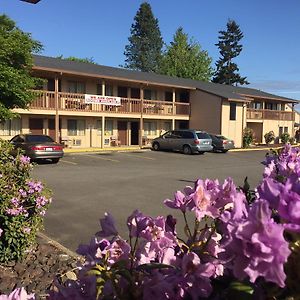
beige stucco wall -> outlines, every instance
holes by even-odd
[[[246,110],[245,106],[243,109],[243,103],[236,102],[236,120],[230,120],[230,105],[229,101],[225,100],[223,100],[222,105],[222,123],[221,134],[233,140],[234,140],[236,148],[237,147],[242,147],[242,133],[246,123]]]
[[[217,96],[204,92],[198,90],[190,92],[190,96],[191,113],[190,117],[189,126],[192,129],[198,129],[213,133],[221,133],[221,98]]]

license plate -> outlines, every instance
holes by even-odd
[[[53,151],[53,148],[46,148],[46,151]]]

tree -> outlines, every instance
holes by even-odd
[[[219,31],[219,41],[216,45],[219,49],[221,57],[219,59],[216,64],[216,70],[215,75],[212,81],[216,83],[231,85],[240,85],[249,84],[245,77],[241,77],[239,73],[239,69],[236,63],[232,62],[232,59],[238,56],[242,50],[243,46],[238,42],[243,38],[243,34],[240,29],[239,25],[233,20],[229,20],[227,23],[227,31]]]
[[[150,4],[144,1],[141,5],[134,19],[134,22],[131,27],[131,36],[127,39],[129,40],[129,44],[125,46],[125,50],[124,54],[126,58],[124,67],[129,69],[138,70],[146,72],[156,72],[158,68],[160,57],[161,59],[161,53],[163,42],[158,24],[158,20],[154,18]]]
[[[89,58],[85,57],[87,58],[79,58],[72,56],[67,57],[63,57],[63,55],[58,56],[57,58],[65,60],[80,62],[89,63],[96,64],[93,58],[94,57]]]
[[[211,66],[212,59],[211,59],[206,51],[201,50],[201,46],[196,42],[188,38],[188,34],[184,33],[182,27],[179,27],[174,35],[173,40],[167,48],[163,55],[161,60],[159,72],[166,75],[177,77],[194,79],[196,80],[209,81],[213,73],[213,70]]]
[[[37,53],[42,49],[42,45],[37,41],[32,39],[30,34],[24,32],[17,28],[15,22],[5,15],[0,15],[0,121],[12,118],[15,114],[12,113],[11,109],[16,108],[26,108],[28,104],[35,97],[31,90],[41,81],[33,77],[30,74],[33,64],[32,52]]]

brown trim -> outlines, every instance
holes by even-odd
[[[223,98],[226,99],[230,102],[234,102],[247,103],[251,102],[253,100],[247,99],[248,100],[244,99],[246,100],[241,99],[229,98]]]
[[[299,101],[298,100],[288,99],[279,98],[267,96],[261,96],[245,94],[239,94],[239,95],[247,97],[250,97],[254,99],[258,98],[259,99],[267,99],[279,101],[283,102],[292,103],[299,103]]]
[[[197,88],[178,85],[165,84],[153,81],[138,80],[132,79],[125,79],[122,77],[118,77],[108,76],[91,73],[77,72],[73,72],[66,70],[60,69],[46,68],[35,66],[33,66],[32,70],[44,71],[55,72],[55,73],[59,72],[62,76],[62,73],[80,76],[105,79],[116,80],[127,82],[131,82],[149,85],[154,85],[166,87],[174,87],[179,88],[193,90],[197,90],[195,89]]]

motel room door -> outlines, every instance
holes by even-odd
[[[127,121],[118,121],[117,125],[118,127],[118,138],[120,142],[121,145],[127,145]]]
[[[30,133],[35,134],[43,134],[43,119],[41,118],[29,118],[29,129]]]

